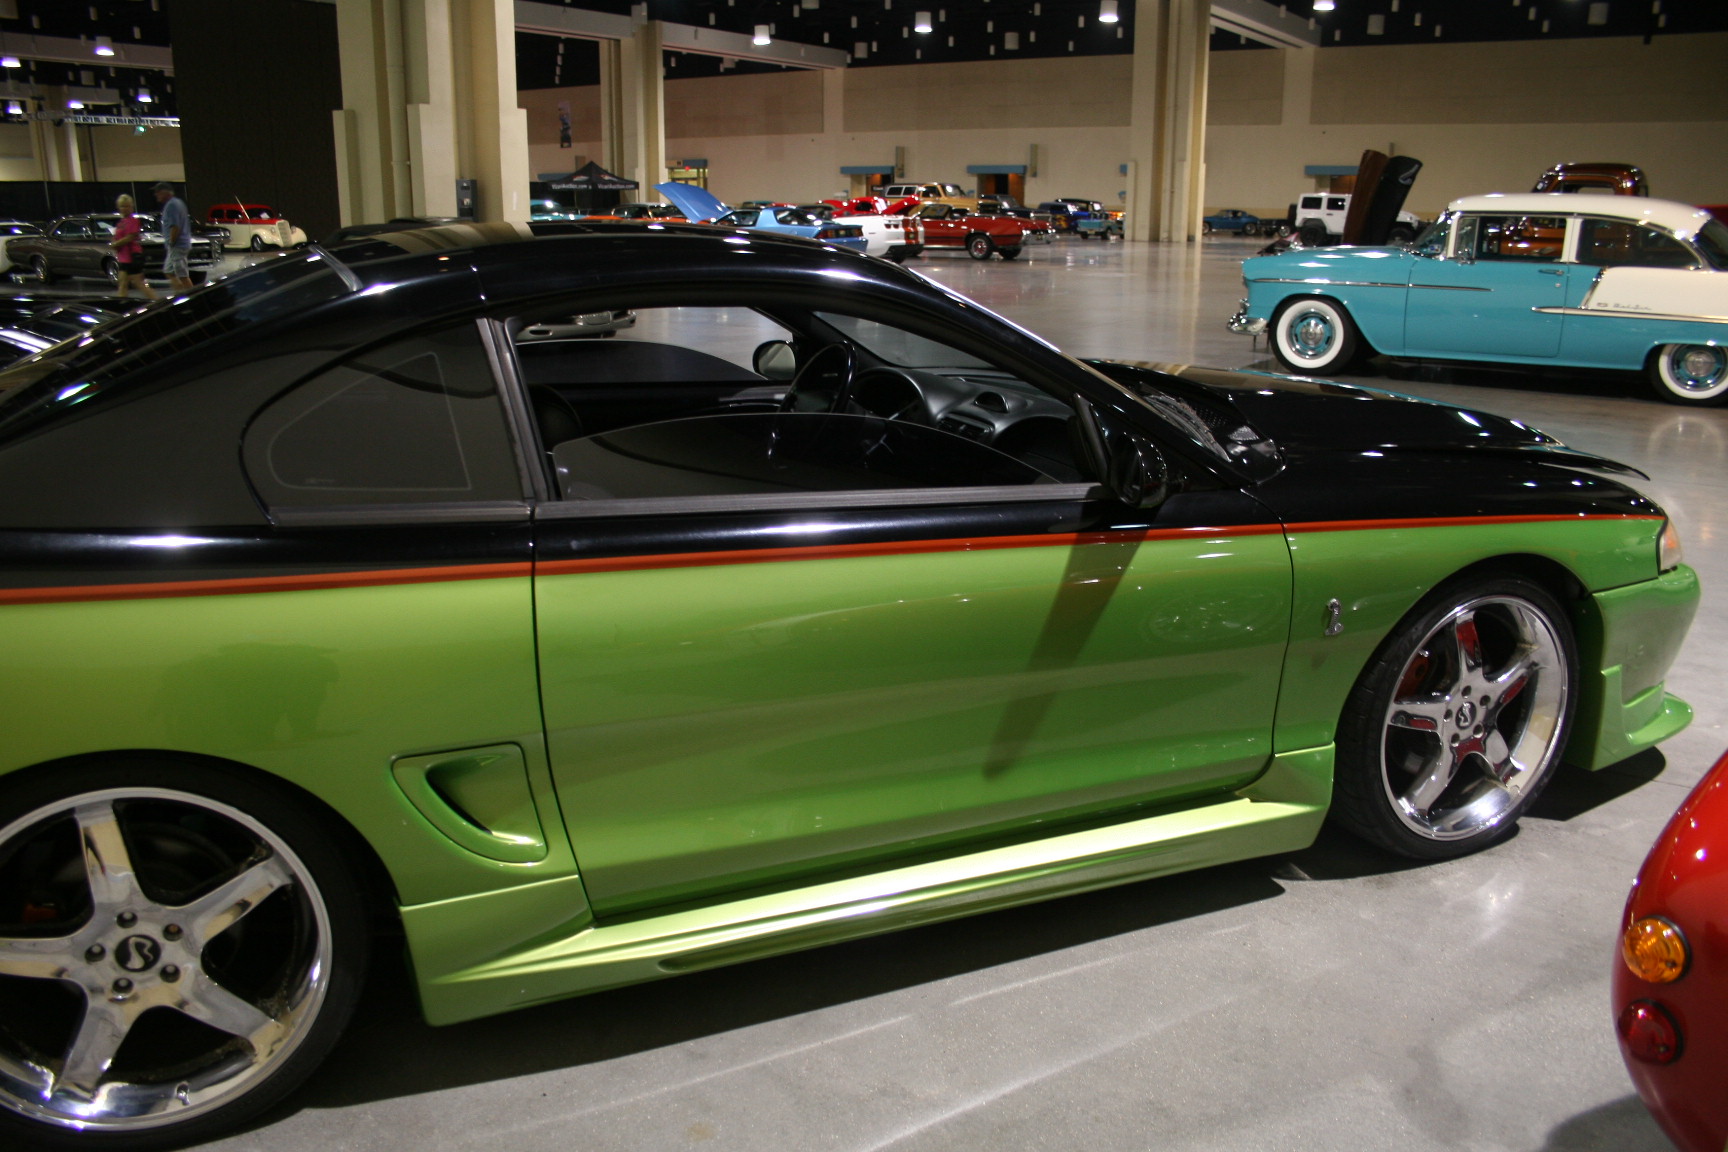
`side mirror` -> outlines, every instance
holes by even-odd
[[[1170,480],[1167,462],[1156,444],[1146,437],[1102,419],[1089,403],[1076,399],[1074,428],[1078,432],[1076,449],[1091,473],[1114,499],[1129,508],[1154,508],[1168,498]]]
[[[756,373],[766,379],[777,381],[790,381],[795,377],[797,369],[796,354],[791,344],[785,341],[774,340],[758,345],[753,354],[753,366]]]

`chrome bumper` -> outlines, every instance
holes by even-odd
[[[1248,301],[1245,299],[1240,302],[1238,310],[1227,320],[1227,327],[1232,333],[1258,336],[1266,330],[1267,320],[1262,318],[1251,318],[1247,316]]]
[[[1054,244],[1055,236],[1053,232],[1045,231],[1029,232],[1023,232],[1022,244]]]

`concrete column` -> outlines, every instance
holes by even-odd
[[[29,122],[32,152],[41,180],[56,181],[75,179],[68,174],[71,164],[66,147],[67,139],[52,121],[32,118]],[[64,108],[66,95],[63,88],[50,86],[44,88],[40,99],[32,108]]]
[[[601,89],[601,150],[599,160],[602,167],[615,174],[626,175],[624,109],[625,105],[622,44],[615,40],[598,40]],[[654,200],[648,185],[644,185],[641,199]]]
[[[1130,146],[1129,237],[1136,240],[1194,240],[1199,236],[1204,184],[1204,146],[1208,65],[1209,0],[1143,0],[1137,9],[1131,103]]]
[[[477,180],[476,219],[526,221],[529,212],[526,114],[517,106],[513,0],[337,0],[344,108],[334,114],[342,221],[352,223],[409,215],[454,215],[457,177]]]
[[[649,196],[652,186],[667,179],[665,144],[661,23],[657,21],[648,21],[637,26],[634,38],[618,42],[619,129],[621,141],[619,165],[610,170],[640,182],[643,196]]]
[[[478,183],[477,220],[526,223],[531,211],[526,111],[518,106],[515,55],[515,16],[513,0],[449,0],[453,16],[451,45],[455,58],[458,176],[475,178]]]

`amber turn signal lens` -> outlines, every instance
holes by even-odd
[[[1641,1062],[1660,1065],[1672,1063],[1681,1053],[1681,1039],[1678,1027],[1665,1009],[1653,1000],[1632,1001],[1617,1018],[1617,1029],[1629,1055]]]
[[[1624,933],[1621,944],[1622,956],[1630,971],[1641,979],[1651,983],[1662,984],[1678,980],[1685,972],[1688,961],[1688,948],[1685,938],[1678,928],[1667,920],[1656,917],[1647,917],[1634,923]]]
[[[1679,534],[1672,521],[1666,521],[1659,542],[1659,572],[1666,572],[1678,567],[1683,558],[1683,551]]]

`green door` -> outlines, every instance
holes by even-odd
[[[555,780],[589,895],[601,914],[762,885],[1064,820],[1233,788],[1266,765],[1289,612],[1290,561],[1280,532],[1182,530],[1175,507],[1154,532],[1061,533],[1088,510],[1068,499],[1008,506],[756,514],[687,519],[677,533],[645,523],[544,520],[539,527],[536,602],[544,708]]]

